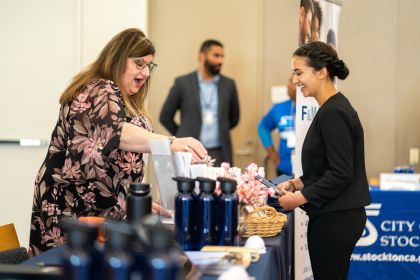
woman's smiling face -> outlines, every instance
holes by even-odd
[[[308,65],[307,60],[308,58],[301,56],[293,56],[292,60],[293,78],[293,83],[297,85],[300,89],[302,93],[305,97],[311,96],[315,96],[318,91],[320,86],[320,82],[318,78],[318,73],[315,69]]]
[[[132,96],[136,94],[150,76],[150,65],[152,64],[153,56],[152,54],[143,57],[133,58],[128,58],[125,65],[125,70],[123,76],[123,87],[129,96]]]

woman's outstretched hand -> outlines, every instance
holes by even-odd
[[[174,139],[171,146],[171,150],[174,152],[189,152],[193,154],[192,157],[193,162],[202,160],[208,155],[207,151],[204,147],[199,141],[194,138],[190,137],[186,137],[184,138],[178,138]]]

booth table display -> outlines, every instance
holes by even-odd
[[[265,238],[264,239],[267,249],[267,253],[260,256],[259,262],[251,263],[247,270],[250,276],[254,277],[258,280],[273,280],[277,279],[288,280],[290,279],[290,271],[292,256],[292,251],[293,223],[293,212],[288,214],[288,220],[279,235],[273,237]],[[60,247],[53,248],[40,255],[22,263],[22,265],[31,266],[59,266],[61,261],[61,253],[63,252],[64,246],[58,246]],[[211,276],[205,275],[200,278],[203,279],[217,279],[217,276]]]

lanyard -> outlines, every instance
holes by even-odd
[[[202,89],[199,90],[202,92],[203,100],[203,104],[205,108],[210,108],[211,106],[212,100],[214,99],[213,96],[211,88],[206,88],[206,90],[202,91]]]

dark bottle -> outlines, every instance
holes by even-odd
[[[66,234],[68,241],[67,246],[62,256],[63,279],[68,280],[87,280],[94,279],[94,273],[92,265],[92,259],[93,243],[96,238],[98,232],[97,228],[90,225],[84,224],[70,218],[59,221]]]
[[[175,228],[176,238],[179,244],[184,251],[194,250],[195,248],[194,244],[195,236],[194,226],[196,221],[195,220],[195,200],[192,193],[194,189],[195,185],[195,180],[190,178],[182,177],[177,177],[173,179],[177,182],[178,193],[175,198]]]
[[[147,215],[143,220],[141,224],[132,225],[133,229],[133,237],[130,245],[130,249],[133,255],[133,262],[134,260],[133,266],[132,279],[149,279],[147,272],[147,252],[148,242],[145,236],[146,235],[145,230],[144,223],[147,219],[151,217],[155,217],[155,215]]]
[[[182,275],[179,262],[180,256],[174,251],[174,239],[173,232],[161,224],[148,227],[149,242],[149,246],[147,262],[148,272],[148,279],[155,280],[174,280],[181,279]]]
[[[105,269],[104,278],[110,280],[126,280],[131,279],[131,275],[133,263],[133,259],[129,249],[130,241],[132,237],[132,231],[131,227],[127,224],[121,222],[115,223],[109,222],[106,227],[107,231],[108,240],[107,240],[105,256],[104,261],[104,265]]]
[[[127,221],[132,224],[141,222],[142,218],[151,213],[152,205],[152,198],[150,194],[150,188],[149,184],[135,183],[131,183],[129,188],[129,192],[127,196]]]
[[[215,225],[216,219],[216,201],[213,195],[216,185],[216,181],[208,178],[199,177],[195,179],[199,182],[200,192],[197,203],[197,223],[198,249],[200,249],[206,245],[216,245],[215,235],[216,223]]]
[[[220,197],[219,205],[220,215],[218,218],[219,220],[219,245],[231,246],[236,245],[237,240],[238,228],[238,212],[239,208],[238,199],[236,192],[237,182],[232,179],[220,177],[216,180],[220,181],[221,185],[222,194]]]

